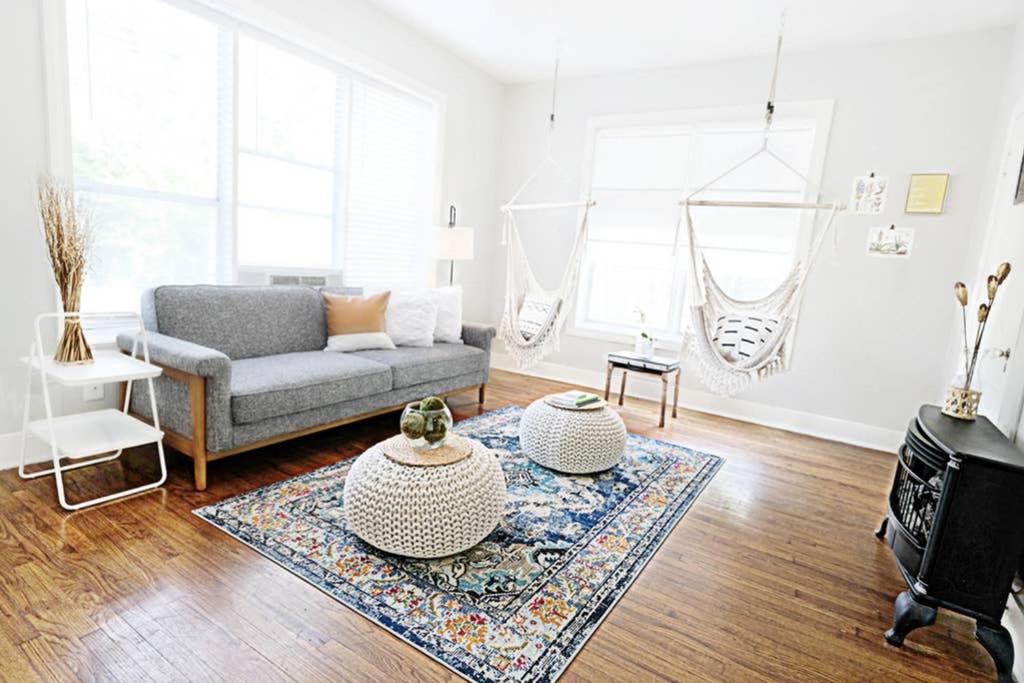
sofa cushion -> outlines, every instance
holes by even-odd
[[[391,368],[394,388],[400,388],[438,380],[448,377],[483,371],[487,368],[488,354],[478,348],[461,344],[438,343],[431,347],[402,347],[392,350],[371,350],[355,352],[348,354],[384,364]]]
[[[157,329],[160,333],[221,351],[233,360],[293,352],[320,350],[325,347],[327,338],[325,312],[320,293],[313,288],[302,286],[223,286],[197,285],[193,286],[162,286],[153,290],[152,303]]]
[[[231,408],[233,422],[237,424],[249,423],[389,391],[392,385],[392,372],[388,366],[367,358],[357,357],[353,354],[319,351],[282,354],[237,360],[232,363],[231,378]]]

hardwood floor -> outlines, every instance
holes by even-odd
[[[727,462],[568,669],[564,681],[683,680],[744,681],[767,680],[985,680],[994,677],[994,666],[974,638],[972,621],[942,612],[935,626],[914,632],[902,650],[885,645],[882,634],[891,622],[893,598],[904,587],[889,551],[871,533],[881,519],[895,459],[890,455],[687,411],[658,430],[656,404],[627,399],[622,414],[630,431],[676,442],[725,457]],[[51,479],[21,481],[14,470],[0,472],[0,676],[5,680],[324,680],[419,681],[460,680],[445,668],[285,570],[191,514],[196,507],[356,455],[396,429],[396,415],[387,415],[210,465],[208,490],[192,490],[190,461],[171,452],[166,489],[71,515],[59,511]],[[112,463],[69,473],[69,497],[135,482],[154,475],[152,451],[143,449]],[[497,371],[488,386],[486,409],[530,401],[565,385]],[[478,413],[475,392],[451,399],[457,419]]]

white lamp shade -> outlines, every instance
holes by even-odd
[[[471,260],[473,256],[473,229],[466,227],[442,227],[437,229],[437,258],[444,260]]]

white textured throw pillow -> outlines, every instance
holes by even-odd
[[[435,328],[438,314],[438,301],[435,293],[425,289],[419,290],[392,291],[385,315],[387,333],[396,346],[428,347],[433,345]]]
[[[433,290],[438,306],[436,324],[433,334],[434,342],[454,343],[462,344],[462,287],[446,287]]]
[[[370,332],[366,333],[359,333],[341,334],[328,337],[327,344],[325,351],[343,352],[376,349],[394,349],[395,345],[389,335],[383,332]]]
[[[540,332],[554,307],[560,306],[562,300],[555,295],[548,295],[540,293],[526,293],[519,314],[519,329],[525,339],[529,339]]]

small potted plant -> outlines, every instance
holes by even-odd
[[[975,377],[981,344],[999,287],[1004,283],[1011,270],[1010,263],[1003,262],[997,268],[995,274],[989,275],[986,282],[986,290],[987,300],[979,305],[977,313],[977,326],[974,339],[973,347],[969,344],[966,311],[968,303],[968,287],[962,282],[955,282],[954,293],[962,312],[963,334],[964,343],[963,350],[964,371],[962,375],[958,374],[948,392],[942,413],[958,419],[972,420],[976,418],[982,392],[971,387]]]
[[[635,339],[634,352],[643,357],[648,358],[654,355],[656,339],[647,332],[646,327],[646,312],[641,308],[636,306],[635,310],[640,322],[640,329]]]

